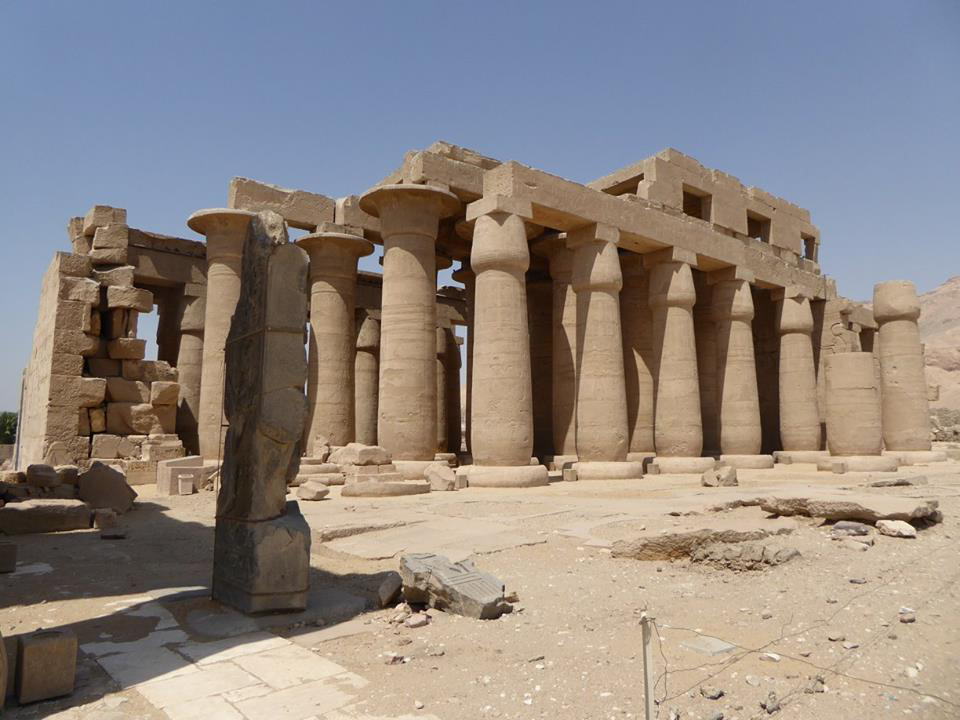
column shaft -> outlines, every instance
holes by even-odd
[[[693,318],[696,341],[696,349],[703,443],[702,453],[707,456],[716,456],[721,454],[720,433],[717,324],[714,317],[713,306],[713,286],[707,283],[705,273],[699,272],[693,274],[697,300],[693,309]]]
[[[377,431],[379,364],[380,324],[378,317],[374,315],[375,311],[361,310],[359,313],[355,363],[355,441],[367,445],[374,445],[378,444]]]
[[[777,301],[777,330],[780,336],[779,349],[779,387],[780,433],[782,448],[787,451],[819,451],[821,434],[817,401],[817,392],[812,340],[813,320],[809,300],[802,297],[790,297]]]
[[[533,455],[542,461],[544,457],[553,455],[552,400],[553,387],[552,376],[552,281],[531,271],[527,276],[527,308],[530,343],[534,435]]]
[[[186,285],[182,298],[179,316],[180,341],[176,365],[180,390],[176,422],[177,432],[189,454],[199,454],[198,422],[202,376],[204,339],[203,328],[205,305],[205,290],[204,286]]]
[[[466,388],[464,442],[468,454],[472,452],[471,436],[472,418],[472,390],[473,352],[475,340],[474,331],[474,309],[475,275],[466,262],[462,262],[460,268],[453,275],[453,279],[464,284],[467,315],[466,350]]]
[[[643,267],[642,256],[627,251],[619,256],[623,278],[623,287],[620,293],[621,320],[623,328],[624,364],[629,442],[629,453],[653,454],[654,450],[654,397],[653,374],[654,357],[653,338],[653,322],[649,302],[648,276]]]

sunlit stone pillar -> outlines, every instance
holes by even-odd
[[[244,243],[254,213],[242,210],[226,209],[206,209],[194,213],[186,222],[191,229],[206,236],[207,244],[207,283],[204,322],[203,360],[199,404],[198,433],[200,453],[205,460],[221,460],[227,424],[223,409],[224,387],[224,351],[232,317],[240,295],[241,283],[240,277]]]
[[[379,369],[380,326],[379,311],[364,309],[356,312],[358,327],[354,367],[355,377],[355,441],[367,445],[377,445],[377,421]]]
[[[470,268],[468,262],[464,261],[459,269],[451,275],[454,280],[464,285],[467,317],[466,340],[466,383],[465,432],[464,442],[467,454],[471,454],[471,406],[474,338],[474,302],[475,274]]]
[[[741,468],[773,468],[773,456],[761,455],[762,433],[757,376],[752,327],[754,308],[750,284],[754,279],[753,273],[740,266],[712,272],[707,280],[714,285],[712,301],[717,333],[721,461],[731,466]]]
[[[459,199],[448,191],[430,185],[382,185],[366,193],[360,200],[361,209],[380,218],[384,246],[381,330],[378,436],[379,444],[391,452],[395,460],[432,461],[436,453],[436,267],[435,244],[440,219],[452,215],[460,206]]]
[[[790,288],[774,291],[772,298],[776,304],[776,329],[779,336],[779,394],[780,434],[783,450],[775,454],[779,462],[815,462],[826,453],[820,450],[821,433],[817,400],[817,392],[812,340],[813,318],[809,300]]]
[[[189,283],[184,286],[179,313],[180,342],[176,364],[180,389],[177,412],[176,429],[188,454],[194,455],[199,453],[198,424],[203,363],[205,299],[206,285]]]
[[[875,285],[873,307],[874,317],[878,324],[883,438],[886,452],[896,456],[903,463],[925,462],[946,460],[944,453],[931,452],[929,410],[923,353],[917,323],[920,313],[920,307],[914,284],[908,281],[891,281]]]
[[[643,256],[630,252],[622,252],[620,258],[623,286],[620,295],[621,322],[623,329],[624,364],[629,442],[627,458],[631,460],[642,461],[655,455],[654,434],[654,401],[653,370],[654,364],[653,323],[649,300],[648,274],[643,265]]]
[[[534,436],[533,455],[544,463],[553,456],[552,413],[552,282],[550,278],[539,271],[531,270],[526,275],[528,324],[530,336],[530,345]]]
[[[530,464],[533,443],[532,390],[525,276],[529,263],[525,221],[533,217],[530,203],[499,196],[487,196],[468,205],[466,220],[475,222],[470,264],[476,276],[474,305],[474,336],[471,439],[474,464],[468,475],[470,486],[524,487],[547,484],[546,466]]]
[[[690,266],[697,261],[694,253],[674,247],[644,255],[644,262],[649,271],[650,305],[653,313],[655,362],[655,444],[657,455],[654,465],[661,472],[696,473],[712,467],[715,459],[701,457],[703,438],[702,434],[696,348],[692,310],[697,298]]]
[[[309,412],[306,441],[306,455],[312,456],[317,445],[343,446],[354,440],[355,426],[354,413],[355,295],[358,259],[373,252],[373,244],[361,237],[348,232],[339,225],[323,231],[303,236],[296,243],[309,255],[310,309],[310,337],[307,392]]]
[[[577,308],[576,294],[572,286],[573,251],[566,247],[566,234],[550,234],[536,242],[533,247],[535,253],[548,258],[552,287],[552,399],[552,431],[555,469],[559,469],[576,462],[576,372]]]
[[[595,223],[568,233],[567,244],[574,251],[572,282],[577,302],[577,357],[576,442],[578,461],[574,466],[578,480],[638,478],[643,474],[642,462],[627,462],[628,443],[627,408],[619,293],[623,283],[618,252],[619,232],[616,228]]]

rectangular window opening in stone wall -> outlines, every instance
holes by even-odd
[[[748,236],[766,243],[770,243],[770,236],[771,220],[763,215],[751,211],[747,211],[747,220]]]
[[[818,249],[818,245],[816,237],[801,232],[801,237],[804,248],[804,258],[812,261],[817,262]]]
[[[683,185],[683,212],[688,215],[694,217],[707,221],[711,221],[711,211],[712,195],[687,185]]]

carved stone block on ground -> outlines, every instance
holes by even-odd
[[[79,476],[78,493],[80,498],[92,508],[109,508],[120,514],[127,512],[132,506],[137,494],[127,483],[125,475],[114,468],[99,462],[93,462],[88,470]]]
[[[355,465],[359,466],[374,465],[384,465],[392,462],[391,454],[381,446],[370,446],[357,443],[351,443],[335,450],[328,456],[328,462],[340,465]]]
[[[329,493],[329,487],[321,483],[308,480],[299,486],[297,492],[297,497],[304,500],[311,501],[316,501],[324,499]]]
[[[16,691],[18,702],[22,704],[68,695],[73,692],[75,679],[78,648],[77,636],[70,630],[42,630],[20,636],[18,645],[19,665],[16,677]]]
[[[427,604],[435,608],[478,619],[491,619],[502,615],[504,604],[504,585],[498,578],[477,569],[473,562],[467,560],[455,563],[443,556],[426,553],[415,553],[403,556],[400,565],[400,573],[403,583],[403,594],[407,602]]]
[[[19,502],[7,504],[0,508],[0,532],[8,535],[53,532],[90,528],[91,512],[90,507],[80,500],[36,498]]]
[[[828,491],[809,496],[776,496],[765,498],[761,501],[761,507],[764,511],[783,516],[799,515],[823,518],[829,520],[857,520],[870,523],[883,519],[906,520],[926,520],[932,522],[938,522],[941,516],[937,500],[924,500],[860,493],[845,494]]]
[[[424,478],[430,482],[431,491],[453,491],[457,489],[457,479],[455,471],[446,463],[435,463],[427,467],[424,472]]]

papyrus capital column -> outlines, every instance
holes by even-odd
[[[460,201],[449,191],[426,185],[402,184],[380,186],[366,193],[360,200],[361,209],[379,218],[384,246],[381,327],[378,440],[398,460],[432,460],[435,454],[436,436],[436,240],[440,218],[451,216],[460,208]]]
[[[377,419],[379,372],[380,326],[380,312],[375,310],[362,309],[357,311],[357,332],[355,366],[355,441],[367,445],[377,445]]]
[[[874,317],[878,324],[883,439],[887,452],[901,454],[906,461],[938,460],[943,458],[923,455],[931,449],[929,423],[929,407],[922,346],[917,323],[920,313],[920,306],[914,284],[908,281],[892,281],[875,285],[873,308]]]
[[[654,365],[653,324],[649,300],[648,272],[643,268],[643,256],[630,252],[620,252],[620,262],[623,279],[623,287],[620,293],[621,321],[623,328],[624,364],[629,441],[628,456],[634,454],[639,459],[652,456],[655,452],[654,435],[654,404],[653,369]]]
[[[205,460],[216,460],[222,457],[222,446],[224,435],[221,431],[227,420],[223,412],[224,351],[232,317],[240,295],[241,283],[240,277],[244,243],[250,223],[255,214],[249,211],[229,209],[204,209],[192,214],[186,223],[191,229],[206,236],[207,252],[207,284],[204,320],[203,361],[201,375],[198,427],[200,453]]]
[[[696,294],[691,267],[696,261],[696,254],[674,247],[644,255],[644,264],[649,270],[650,303],[654,324],[655,374],[655,441],[658,466],[662,472],[698,472],[713,465],[713,458],[701,458],[703,439],[700,408],[699,384],[693,316]]]
[[[773,467],[772,455],[761,456],[762,434],[757,376],[752,327],[754,308],[750,284],[754,279],[753,272],[741,267],[732,267],[709,274],[708,281],[713,285],[712,304],[716,328],[717,346],[721,460],[737,467]]]
[[[475,468],[469,475],[470,485],[526,486],[547,484],[546,467],[529,465],[533,446],[532,391],[525,276],[530,263],[525,222],[533,217],[530,203],[503,196],[487,196],[468,205],[466,220],[475,222],[470,265],[476,276],[474,295],[474,331],[475,345],[473,356],[471,446]]]
[[[784,453],[798,452],[817,453],[820,449],[821,434],[817,401],[816,377],[813,354],[812,335],[814,324],[809,300],[789,287],[774,292],[772,297],[776,305],[776,329],[779,336],[779,390],[780,436]]]
[[[373,252],[373,244],[361,237],[347,232],[342,227],[305,235],[296,242],[309,255],[310,311],[310,337],[307,390],[309,413],[306,442],[307,456],[312,455],[317,443],[341,446],[354,440],[354,409],[355,295],[358,259]]]

